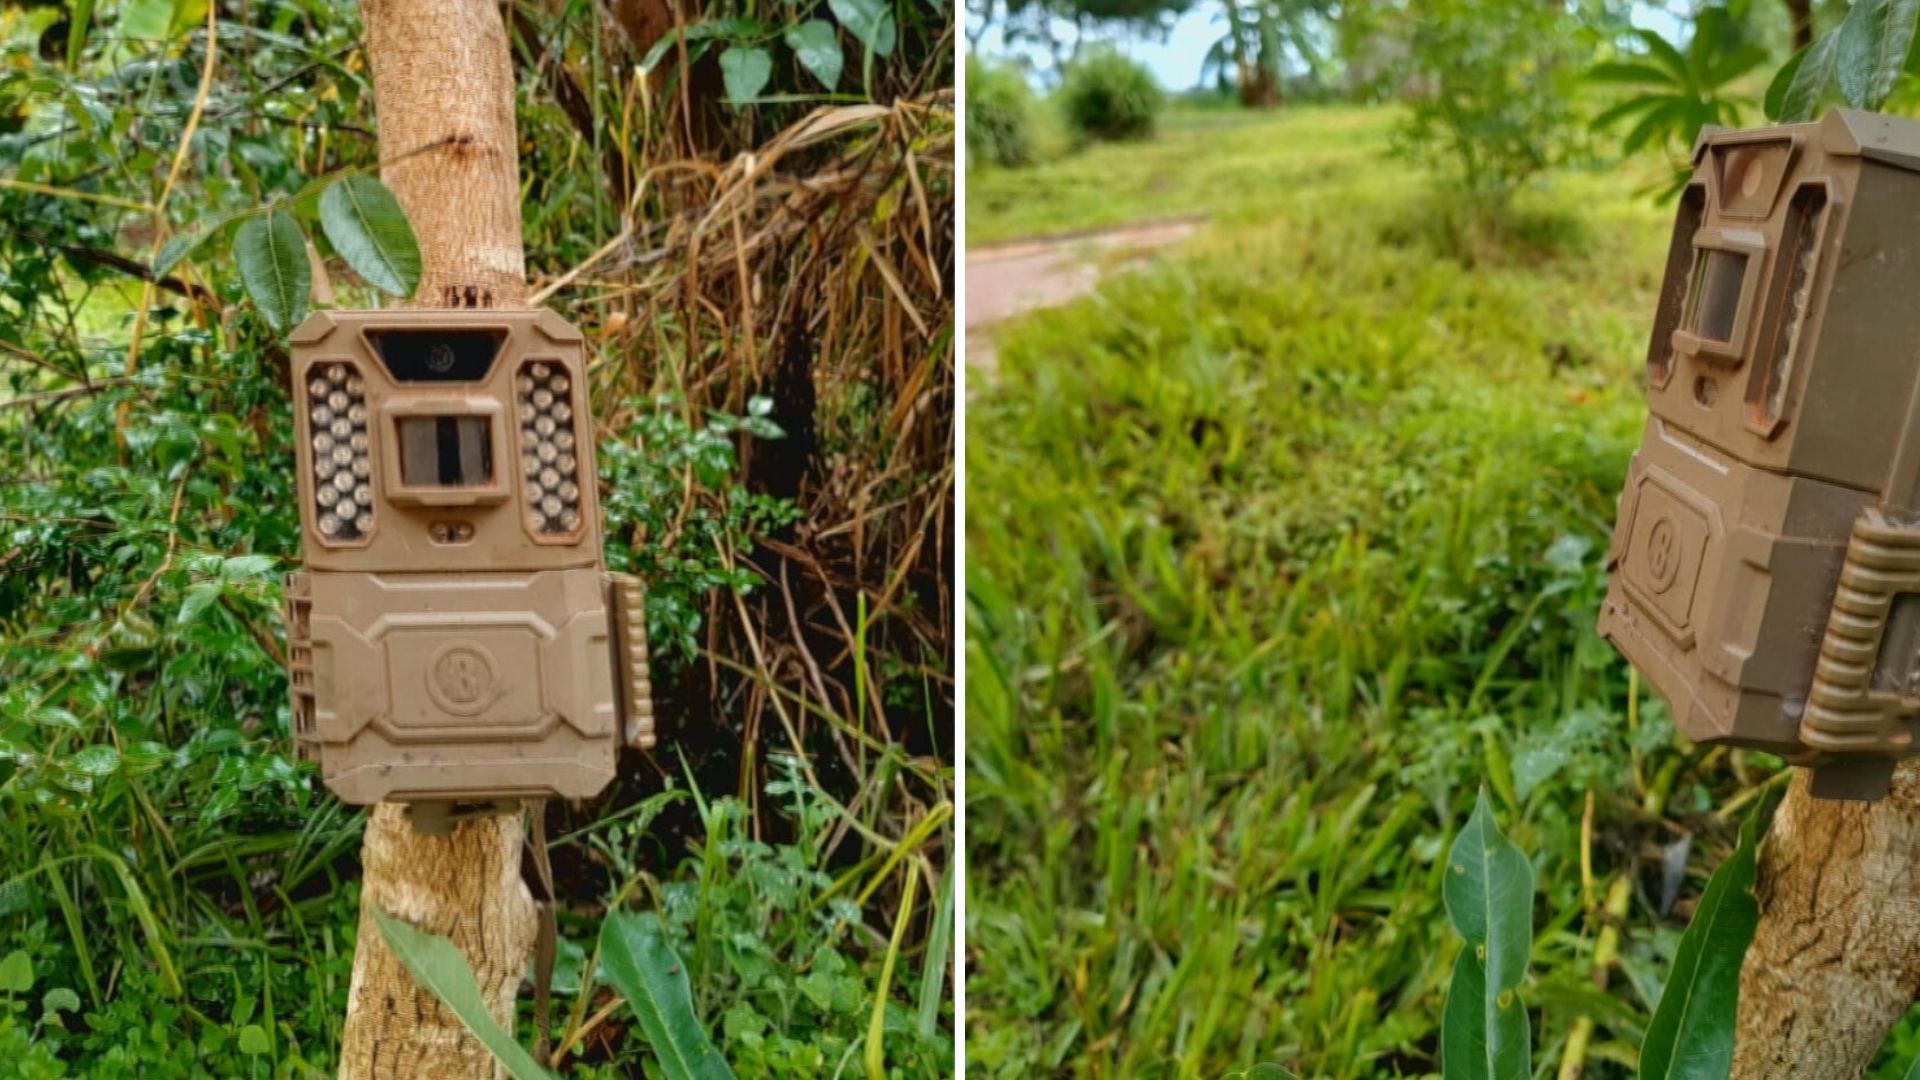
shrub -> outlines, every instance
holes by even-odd
[[[965,122],[968,165],[987,163],[1003,167],[1017,167],[1033,163],[1036,159],[1032,127],[1032,94],[1024,78],[1012,67],[985,62],[970,54],[966,60]]]
[[[1146,67],[1109,48],[1099,48],[1067,65],[1058,94],[1068,125],[1077,136],[1085,140],[1118,141],[1151,136],[1156,118],[1165,101],[1161,90]]]
[[[1403,83],[1414,99],[1403,135],[1415,155],[1448,171],[1459,190],[1482,212],[1499,212],[1525,182],[1560,159],[1574,129],[1571,100],[1578,75],[1575,62],[1577,27],[1562,8],[1530,0],[1434,0],[1437,8],[1407,23],[1408,45]]]

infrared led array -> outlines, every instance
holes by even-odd
[[[581,526],[581,499],[570,379],[563,365],[550,361],[534,361],[522,366],[516,382],[517,405],[525,482],[522,487],[529,524],[536,533],[555,536],[575,534]]]
[[[350,541],[367,537],[373,528],[373,500],[365,386],[357,369],[352,364],[333,362],[314,366],[307,386],[316,509],[315,526],[327,541]]]

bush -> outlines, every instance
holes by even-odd
[[[1499,212],[1523,184],[1563,157],[1575,127],[1571,101],[1578,74],[1576,24],[1560,7],[1529,0],[1435,0],[1437,11],[1431,9],[1405,26],[1408,44],[1403,82],[1413,95],[1409,120],[1403,133],[1414,155],[1442,168],[1481,213]]]
[[[1109,48],[1100,48],[1067,65],[1058,94],[1068,125],[1077,136],[1085,140],[1114,141],[1144,138],[1152,134],[1155,120],[1164,103],[1164,96],[1147,68]]]
[[[1036,159],[1032,126],[1032,94],[1024,78],[1011,67],[985,62],[970,54],[966,60],[965,122],[968,164],[988,163],[1003,167],[1017,167],[1033,163]]]

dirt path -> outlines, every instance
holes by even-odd
[[[966,349],[969,368],[990,377],[997,365],[993,339],[995,324],[1033,310],[1064,304],[1092,290],[1103,275],[1144,262],[1160,250],[1186,239],[1205,221],[1201,218],[1185,218],[1138,224],[1112,229],[1002,243],[969,249],[966,255]]]

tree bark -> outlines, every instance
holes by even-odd
[[[1813,42],[1813,31],[1812,0],[1783,0],[1788,12],[1792,49],[1797,50],[1805,48]]]
[[[1815,800],[1808,795],[1808,771],[1798,769],[1760,853],[1756,890],[1762,916],[1743,965],[1732,1080],[1853,1080],[1864,1073],[1891,1027],[1920,995],[1920,761],[1901,762],[1888,798],[1874,803]]]
[[[522,306],[525,292],[511,58],[500,10],[494,0],[363,0],[362,11],[374,86],[383,179],[405,209],[420,244],[424,271],[414,304],[428,307]],[[519,816],[490,817],[457,823],[448,836],[428,836],[415,830],[399,805],[382,804],[371,811],[363,844],[364,877],[356,951],[340,1059],[342,1079],[466,1080],[496,1076],[494,1060],[438,1000],[418,987],[386,946],[371,918],[375,908],[452,939],[473,967],[491,1014],[511,1031],[514,1003],[536,935],[536,907],[519,873],[523,834]]]

